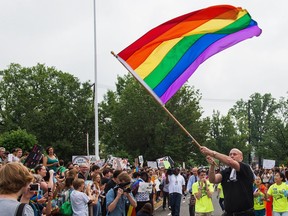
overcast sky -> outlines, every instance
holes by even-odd
[[[262,94],[269,93],[278,100],[282,96],[287,97],[288,63],[287,59],[288,43],[288,21],[286,17],[288,1],[284,0],[271,1],[265,0],[228,1],[212,0],[147,0],[143,1],[137,0],[96,0],[96,23],[98,96],[100,101],[108,88],[114,90],[117,75],[123,76],[129,72],[111,55],[110,51],[118,53],[149,30],[168,20],[186,13],[214,5],[223,4],[230,4],[247,9],[262,30],[262,35],[242,42],[212,57],[202,64],[190,78],[188,83],[201,91],[203,98],[201,105],[205,111],[204,115],[211,115],[213,109],[225,114],[240,98],[247,100],[251,94],[258,92]],[[0,0],[0,26],[1,30],[0,39],[0,70],[6,69],[9,64],[18,63],[29,68],[39,63],[43,63],[47,66],[53,66],[57,69],[72,74],[83,82],[90,80],[93,84],[95,75],[94,70],[94,31],[93,0]]]

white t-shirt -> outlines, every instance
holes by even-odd
[[[85,193],[77,191],[78,190],[73,190],[70,196],[70,200],[72,207],[73,212],[73,216],[88,216],[88,204],[89,198]]]
[[[185,185],[185,181],[184,177],[180,174],[179,173],[176,177],[173,173],[173,175],[169,175],[168,177],[169,183],[169,194],[172,193],[178,193],[182,194],[182,186]]]
[[[18,162],[20,159],[12,154],[8,154],[8,162]]]

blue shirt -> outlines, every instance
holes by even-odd
[[[187,185],[187,189],[191,194],[192,192],[192,186],[195,182],[199,180],[198,176],[192,175],[191,175],[188,181]]]
[[[108,212],[108,208],[107,211],[107,216],[126,216],[126,203],[130,203],[129,202],[128,198],[124,195],[122,195],[118,201],[116,206],[114,210],[112,212]],[[106,209],[111,204],[116,197],[114,191],[113,187],[112,189],[110,189],[106,195]],[[132,193],[129,194],[133,197]]]

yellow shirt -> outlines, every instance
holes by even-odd
[[[264,192],[263,194],[260,190],[260,194],[256,197],[254,195],[254,210],[261,210],[265,208],[264,203],[264,195],[265,197]]]
[[[288,190],[288,185],[284,182],[283,182],[279,185],[278,185],[275,183],[270,186],[267,192],[268,195],[273,196],[273,211],[278,212],[283,212],[288,211],[288,201],[287,197],[284,196],[284,191],[287,190]]]
[[[207,188],[203,187],[201,192],[202,195],[200,199],[199,200],[196,198],[195,208],[195,212],[200,213],[206,213],[213,212],[214,210],[213,204],[212,202],[212,198],[209,198],[207,194],[206,189]],[[195,195],[199,190],[199,181],[197,182],[195,182],[192,186],[193,195]],[[213,193],[214,191],[213,184],[211,184],[207,179],[207,186],[210,192]]]
[[[224,198],[223,188],[222,187],[221,183],[219,183],[217,187],[217,189],[221,190],[220,191],[219,196],[220,198]]]

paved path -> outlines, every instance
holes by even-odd
[[[190,197],[188,194],[187,197],[184,199],[183,197],[182,200],[181,205],[180,216],[189,216],[189,205],[188,207]],[[154,215],[157,216],[171,216],[171,213],[168,208],[165,210],[162,209],[162,201],[161,201],[154,205],[156,210]],[[222,212],[219,204],[217,199],[216,198],[216,194],[214,191],[213,196],[213,201],[214,211],[213,215],[216,216],[221,216],[222,214]]]

